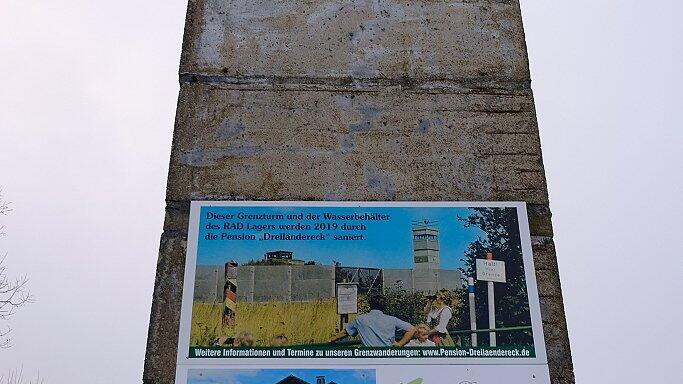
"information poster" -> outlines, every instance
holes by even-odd
[[[549,383],[525,203],[510,202],[398,202],[205,202],[192,202],[189,227],[178,356],[177,383],[366,383],[440,383],[438,372],[463,379],[457,382],[493,383],[503,377],[510,383]]]

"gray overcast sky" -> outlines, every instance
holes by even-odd
[[[181,0],[115,1],[0,0],[0,169],[0,185],[15,211],[2,220],[8,234],[0,240],[11,273],[29,275],[36,301],[12,318],[14,348],[0,351],[0,373],[22,366],[29,377],[39,370],[49,383],[81,382],[104,383],[140,382],[158,243],[162,225],[165,184],[178,86],[177,74],[186,2]],[[683,252],[677,242],[682,233],[681,216],[683,120],[681,116],[683,7],[679,1],[572,1],[522,0],[522,5],[560,265],[577,381],[581,383],[669,383],[683,380],[679,367],[682,334]]]

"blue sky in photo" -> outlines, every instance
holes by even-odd
[[[334,261],[342,262],[342,266],[388,268],[413,268],[412,243],[412,222],[428,220],[439,228],[440,255],[441,267],[447,269],[455,269],[461,265],[460,259],[470,243],[480,237],[486,237],[482,231],[475,227],[465,228],[459,217],[465,217],[471,213],[470,208],[438,207],[295,207],[273,206],[256,207],[225,206],[221,207],[201,207],[197,262],[198,265],[221,265],[231,259],[241,264],[248,261],[262,259],[265,252],[280,250],[293,251],[293,258],[308,261],[313,260],[318,264],[333,265]],[[367,227],[367,231],[353,231],[353,233],[364,233],[368,240],[360,241],[276,241],[204,240],[207,232],[219,233],[223,231],[210,231],[206,229],[207,223],[222,224],[225,220],[206,220],[207,212],[225,214],[243,212],[247,214],[281,214],[285,216],[292,213],[315,214],[322,215],[323,211],[335,214],[370,213],[389,214],[390,219],[386,221],[349,221],[350,224],[364,223]],[[255,224],[291,224],[297,222],[285,219],[273,221],[269,220],[250,220]],[[315,234],[321,231],[283,231],[278,229],[267,231],[274,234],[285,232]],[[231,230],[229,234],[252,233],[260,237],[260,232],[249,230]],[[348,232],[338,230],[321,232],[340,235]],[[303,221],[313,226],[314,221]],[[340,225],[344,221],[334,221]]]
[[[252,370],[234,369],[197,369],[188,371],[188,384],[275,384],[289,375],[293,375],[312,384],[316,383],[316,376],[325,376],[327,384],[333,381],[339,384],[376,384],[375,370],[366,369],[257,369]]]

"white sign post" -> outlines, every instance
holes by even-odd
[[[488,281],[488,301],[489,323],[489,329],[495,330],[496,326],[495,321],[495,307],[494,286],[494,282],[505,283],[506,281],[505,268],[505,262],[493,260],[493,254],[489,252],[486,255],[486,259],[476,259],[476,268],[477,280]],[[491,347],[496,347],[496,334],[494,330],[489,333]]]
[[[356,313],[358,312],[358,287],[357,283],[337,283],[336,295],[337,297],[337,311],[340,316],[340,329],[344,329],[345,324],[347,324],[349,319],[349,314]]]
[[[337,311],[340,315],[344,314],[344,315],[356,313],[358,312],[358,287],[356,283],[337,283]]]
[[[505,262],[503,261],[488,259],[476,259],[476,272],[477,280],[493,282],[506,283]],[[492,257],[492,253],[487,253],[487,257]]]

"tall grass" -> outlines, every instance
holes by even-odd
[[[233,337],[238,331],[248,331],[254,334],[255,346],[269,346],[272,338],[279,333],[284,333],[291,345],[317,343],[326,342],[337,331],[339,324],[339,316],[336,312],[336,303],[335,299],[307,302],[277,302],[273,301],[256,303],[238,302],[236,309],[236,323],[234,327],[223,326],[222,321],[223,304],[219,303],[215,304],[205,303],[193,303],[190,345],[210,346],[220,337]]]
[[[236,331],[249,331],[254,334],[255,345],[268,346],[272,337],[283,332],[291,345],[326,342],[338,330],[339,316],[336,312],[336,303],[335,299],[308,302],[285,302],[237,303],[236,318]]]
[[[241,331],[249,331],[254,335],[254,346],[269,346],[272,338],[281,333],[286,336],[290,345],[297,345],[327,342],[337,331],[339,326],[339,316],[336,311],[336,298],[307,302],[282,302],[278,301],[258,302],[237,302],[235,326],[224,326],[222,322],[223,304],[193,303],[193,309],[190,342],[192,346],[212,346],[218,338],[229,338]],[[426,299],[422,293],[388,292],[387,297],[387,306],[385,313],[407,321],[414,325],[425,322],[425,317],[422,311]],[[358,304],[359,314],[369,311],[366,295],[360,295]],[[454,300],[450,306],[455,314],[463,310],[461,301]],[[456,314],[449,324],[449,329],[454,329],[458,324],[458,318]],[[349,316],[349,321],[353,320],[357,315],[353,314]]]
[[[209,303],[198,303],[193,303],[191,328],[190,335],[190,345],[195,346],[212,346],[216,340],[221,337],[232,337],[234,334],[234,328],[222,325],[223,303],[217,303],[213,304]]]

